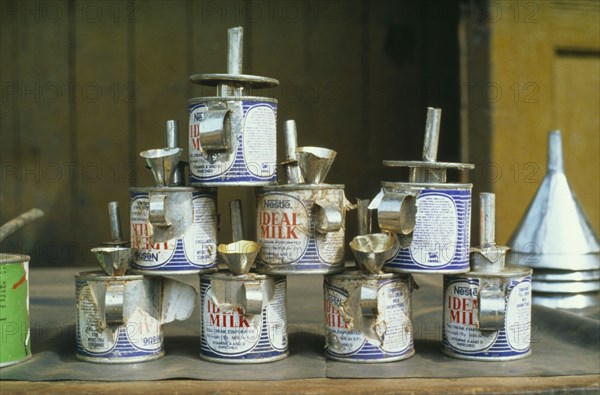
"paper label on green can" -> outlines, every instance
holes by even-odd
[[[31,355],[30,340],[29,315],[28,261],[14,263],[6,263],[0,264],[0,366],[7,366],[22,361]]]

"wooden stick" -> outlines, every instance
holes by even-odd
[[[34,208],[22,214],[1,226],[0,229],[0,241],[16,231],[25,225],[43,216],[44,215],[43,211],[37,208]]]

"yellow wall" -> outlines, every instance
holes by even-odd
[[[497,195],[497,241],[507,241],[527,208],[546,171],[547,133],[554,129],[562,130],[566,174],[596,232],[600,229],[600,4],[595,1],[580,1],[566,2],[540,1],[536,2],[494,1],[489,4],[489,12],[491,68],[489,97],[491,104],[491,153],[490,162],[497,172],[491,179],[491,186]]]

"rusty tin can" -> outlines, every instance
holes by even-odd
[[[132,272],[147,275],[166,275],[189,274],[217,271],[217,224],[216,193],[215,189],[201,189],[186,187],[151,187],[149,188],[130,188],[130,202],[131,246],[134,250]]]
[[[416,197],[417,210],[415,220],[414,231],[408,235],[397,234],[400,247],[395,255],[384,266],[384,271],[397,271],[431,273],[463,273],[469,270],[470,227],[471,221],[471,196],[472,184],[458,184],[444,183],[440,184],[426,183],[422,184],[414,183],[401,183],[383,182],[384,196],[407,195]]]
[[[256,271],[262,273],[287,275],[302,274],[325,274],[343,271],[344,267],[346,202],[343,185],[315,184],[300,185],[291,184],[257,189],[257,240],[262,246],[256,262]]]
[[[531,269],[526,267],[506,266],[504,272],[491,274],[473,271],[463,275],[457,274],[444,276],[444,322],[442,338],[442,353],[460,359],[494,361],[504,361],[522,358],[530,355],[531,331],[531,317],[532,295]],[[490,314],[489,309],[480,307],[486,302],[489,306],[493,303],[499,305],[493,313],[501,315],[499,324],[492,328],[482,328],[483,314]]]
[[[30,257],[25,255],[1,253],[0,258],[0,367],[10,366],[28,360],[31,356],[29,309],[29,265]]]
[[[225,271],[220,272],[200,276],[200,299],[202,315],[200,357],[206,360],[225,363],[258,363],[276,361],[288,356],[287,318],[286,305],[286,278],[255,274],[235,275]]]
[[[193,287],[181,283],[177,281],[160,277],[147,277],[140,275],[108,276],[99,271],[77,273],[76,277],[76,298],[77,308],[76,331],[76,357],[83,361],[112,364],[117,363],[144,362],[164,356],[162,325],[169,322],[188,318],[194,310],[196,293]]]
[[[202,97],[189,99],[189,151],[190,185],[197,186],[216,186],[239,185],[255,186],[275,184],[277,180],[276,169],[277,165],[276,150],[276,125],[277,99],[262,97]],[[219,123],[218,132],[214,131],[215,123]]]
[[[342,273],[325,276],[324,281],[325,324],[326,336],[325,354],[328,358],[345,362],[369,363],[395,361],[411,357],[414,353],[412,314],[412,298],[413,282],[411,274],[391,273],[368,274],[356,269],[349,269]]]

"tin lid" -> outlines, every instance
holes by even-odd
[[[30,256],[26,255],[9,253],[0,253],[0,264],[7,264],[18,263],[29,262],[30,260]]]
[[[278,100],[274,98],[258,96],[237,96],[233,97],[229,96],[206,96],[204,97],[196,97],[188,99],[188,104],[192,105],[195,104],[202,104],[214,101],[218,102],[233,101],[237,101],[262,103],[266,102],[276,104],[278,103]]]
[[[411,276],[409,273],[383,272],[372,274],[366,272],[356,267],[351,267],[346,269],[340,273],[325,275],[325,279],[329,278],[334,279],[361,280],[369,280],[390,279],[395,278],[404,280],[410,278]]]
[[[435,189],[446,190],[450,189],[457,190],[472,190],[474,184],[470,183],[427,183],[419,182],[421,183],[411,182],[399,182],[383,181],[381,184],[383,189],[386,190],[388,189],[392,192],[400,190],[413,189],[419,189],[437,190]]]
[[[273,78],[258,76],[242,74],[212,73],[204,73],[200,74],[195,74],[189,77],[189,81],[196,84],[208,86],[216,86],[224,84],[236,86],[237,85],[257,89],[275,87],[279,85],[279,81]]]
[[[111,276],[107,275],[102,271],[95,270],[93,271],[87,271],[76,273],[75,277],[76,279],[85,280],[108,281],[122,281],[141,280],[145,278],[150,279],[161,278],[163,277],[145,277],[142,275],[131,275],[131,274],[119,276]]]
[[[345,185],[343,184],[282,184],[280,185],[268,186],[258,187],[257,192],[263,191],[267,192],[282,191],[288,192],[298,190],[333,190],[344,189]]]
[[[184,192],[207,191],[212,191],[216,188],[199,188],[179,186],[167,187],[161,187],[155,186],[157,187],[130,187],[129,190],[131,192],[154,192],[169,193]]]
[[[234,274],[227,270],[220,270],[217,272],[206,274],[202,274],[200,278],[205,278],[211,280],[217,279],[219,280],[236,282],[240,282],[258,280],[276,279],[283,276],[277,276],[264,274],[250,273],[239,275]]]
[[[472,270],[464,274],[460,274],[460,276],[473,277],[478,277],[493,278],[491,277],[502,278],[525,277],[531,275],[533,271],[530,267],[507,265],[500,271],[496,272],[488,272],[477,270]]]
[[[558,293],[568,293],[573,294],[600,291],[600,282],[596,280],[586,281],[571,281],[549,282],[537,280],[533,282],[533,292]]]
[[[581,270],[577,271],[563,270],[541,269],[536,269],[534,272],[532,277],[534,281],[560,282],[569,281],[583,281],[600,280],[600,270]]]

